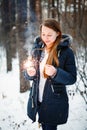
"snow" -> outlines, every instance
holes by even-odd
[[[18,57],[16,57],[12,62],[12,68],[13,68],[11,72],[6,73],[6,69],[4,63],[5,65],[6,59],[3,58],[4,62],[3,60],[2,65],[0,62],[0,130],[41,130],[41,128],[38,128],[38,124],[37,122],[33,123],[32,122],[27,116],[26,112],[27,102],[29,94],[29,91],[28,91],[24,93],[20,93],[19,88],[19,83],[20,85],[19,78],[19,68]],[[69,118],[67,123],[63,125],[58,126],[58,130],[87,130],[87,107],[83,99],[79,94],[80,93],[75,93],[75,95],[74,96],[70,95],[72,96],[69,95],[69,101],[70,105]]]

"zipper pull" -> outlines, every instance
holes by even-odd
[[[53,93],[54,91],[53,85],[52,84],[51,87]]]
[[[32,108],[34,108],[33,97],[32,99]]]

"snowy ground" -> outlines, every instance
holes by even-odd
[[[2,67],[0,64],[0,130],[41,130],[41,128],[38,128],[38,124],[37,122],[32,124],[32,121],[27,117],[26,112],[26,108],[28,97],[29,92],[21,93],[19,91],[19,76],[18,65],[18,61],[17,59],[13,59],[13,69],[11,72],[7,73],[6,72],[4,67],[5,67],[4,63],[2,61]],[[67,124],[59,126],[58,129],[59,130],[87,130],[87,106],[86,106],[84,101],[80,95],[76,93],[74,97],[70,96],[69,95],[70,107],[70,113],[69,118]],[[3,60],[5,60],[4,58]]]

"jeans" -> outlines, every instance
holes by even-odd
[[[57,130],[57,125],[50,125],[42,123],[42,130]]]

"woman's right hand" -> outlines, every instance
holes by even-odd
[[[32,67],[27,68],[27,70],[26,70],[28,75],[31,76],[35,76],[36,75],[36,71],[35,67],[31,66]]]
[[[22,65],[22,69],[27,71],[28,75],[30,76],[34,76],[36,74],[36,70],[34,64],[34,59],[32,57],[28,57],[23,63]]]

